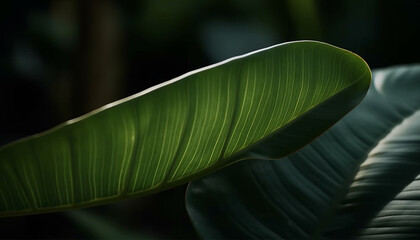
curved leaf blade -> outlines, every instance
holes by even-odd
[[[420,107],[420,96],[418,92],[420,88],[420,66],[415,66],[391,68],[374,72],[374,81],[366,97],[359,106],[347,115],[327,132],[298,152],[275,161],[248,161],[236,164],[190,184],[187,193],[187,209],[198,232],[205,238],[231,238],[242,239],[247,238],[270,239],[315,239],[323,236],[342,239],[358,236],[362,238],[382,238],[387,235],[391,239],[417,235],[419,221],[412,218],[397,223],[405,226],[396,225],[391,220],[400,219],[405,215],[418,216],[416,200],[419,192],[416,187],[419,172],[418,164],[420,133],[418,114]],[[348,193],[346,193],[362,162],[367,165],[361,168],[359,174]],[[409,204],[401,200],[409,196],[414,200]],[[341,210],[336,212],[344,198]],[[417,189],[409,194],[408,189]]]
[[[420,175],[420,111],[418,111],[406,119],[381,141],[371,152],[369,157],[362,165],[351,187],[347,197],[338,213],[336,219],[350,223],[338,234],[341,235],[356,227],[360,227],[355,231],[357,237],[363,239],[371,238],[392,239],[420,239],[420,193],[419,185]],[[359,211],[365,211],[365,214],[359,218],[360,222],[365,224],[356,223],[348,220],[361,215]]]
[[[340,208],[335,217],[331,229],[328,233],[333,236],[340,237],[355,233],[369,236],[372,231],[377,238],[384,238],[387,233],[389,238],[405,238],[409,235],[396,236],[402,233],[410,235],[415,238],[420,238],[420,233],[418,229],[420,222],[416,220],[412,221],[415,211],[408,214],[402,209],[417,205],[415,196],[420,193],[416,188],[416,179],[420,173],[419,161],[420,157],[420,95],[418,94],[420,87],[420,66],[410,68],[404,67],[388,69],[376,74],[379,81],[375,84],[380,91],[388,96],[394,107],[401,110],[394,112],[394,117],[401,113],[405,115],[402,121],[397,125],[385,136],[379,142],[369,153],[368,157],[361,165]],[[388,222],[396,216],[400,218],[405,215],[405,226],[400,226],[398,220],[382,227],[380,223]],[[400,209],[400,212],[394,212],[390,215],[386,214],[388,207]],[[413,225],[417,226],[416,230],[409,230]],[[401,101],[402,97],[406,101]]]
[[[363,60],[350,52],[319,42],[303,41],[279,45],[227,60],[221,63],[192,72],[125,99],[116,102],[45,132],[4,146],[0,150],[0,216],[7,216],[52,211],[111,202],[120,199],[148,194],[181,184],[232,163],[255,156],[266,139],[275,137],[290,145],[280,151],[273,151],[272,155],[260,156],[266,158],[283,156],[298,149],[324,131],[351,109],[363,98],[370,82],[370,70]],[[316,125],[301,127],[310,119],[315,119]],[[308,134],[301,137],[300,131]],[[330,112],[331,107],[339,110]],[[291,134],[295,137],[285,140]]]

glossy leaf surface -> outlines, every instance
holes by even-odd
[[[0,148],[0,215],[5,216],[52,211],[111,202],[120,199],[148,194],[175,186],[240,160],[251,158],[271,158],[280,157],[295,151],[319,135],[357,105],[364,96],[370,83],[370,70],[361,58],[347,51],[319,42],[304,41],[278,45],[225,61],[184,75],[135,95],[108,105],[84,116],[70,121],[48,131],[7,145]],[[274,146],[268,139],[276,139]]]
[[[412,65],[374,71],[373,82],[365,99],[351,112],[324,134],[298,152],[275,161],[246,161],[229,167],[190,184],[187,195],[187,208],[196,228],[204,238],[224,239],[228,238],[243,239],[249,238],[268,239],[351,239],[355,238],[370,239],[420,239],[420,77],[420,65]]]

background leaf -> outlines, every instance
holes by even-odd
[[[366,97],[359,106],[340,121],[330,130],[301,150],[287,157],[274,161],[250,161],[239,163],[190,184],[187,194],[187,208],[194,225],[203,238],[315,239],[324,236],[341,239],[354,237],[383,239],[385,237],[392,239],[399,239],[404,237],[419,238],[420,223],[418,201],[420,192],[417,186],[420,170],[418,162],[420,151],[420,94],[420,65],[389,68],[374,72],[374,81]]]
[[[112,240],[117,239],[124,239],[128,240],[135,239],[149,239],[147,240],[160,239],[151,234],[138,232],[139,231],[131,231],[123,226],[113,219],[109,219],[94,212],[89,211],[86,209],[78,209],[76,210],[69,211],[65,213],[75,222],[76,226],[77,225],[87,233],[86,235],[90,236],[94,239]]]
[[[187,74],[109,105],[43,133],[0,147],[0,210],[2,216],[51,211],[105,203],[125,198],[153,193],[184,183],[194,178],[237,161],[253,157],[264,158],[281,157],[300,148],[324,131],[351,109],[362,99],[370,82],[370,70],[366,63],[359,57],[347,51],[319,42],[303,41],[275,46],[225,61]],[[278,145],[267,144],[268,137],[275,138]]]

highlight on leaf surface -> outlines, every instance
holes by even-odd
[[[277,45],[224,61],[186,74],[119,101],[112,103],[79,118],[69,121],[50,130],[0,147],[0,216],[10,216],[54,211],[106,203],[126,198],[154,193],[192,180],[240,160],[252,158],[269,159],[284,156],[297,150],[321,134],[359,103],[366,93],[371,79],[370,69],[360,57],[348,51],[323,43],[312,41],[300,41]]]

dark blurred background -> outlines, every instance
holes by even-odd
[[[118,99],[135,93],[189,71],[217,62],[236,55],[283,42],[302,39],[320,40],[352,51],[363,57],[372,68],[419,62],[420,24],[420,0],[350,0],[346,1],[306,0],[136,0],[117,1],[113,0],[95,1],[91,0],[9,1],[0,2],[0,145],[19,138],[42,131]],[[88,209],[58,213],[0,219],[0,238],[89,238],[109,239],[126,238],[170,238],[187,239],[198,238],[186,213],[184,205],[185,185],[175,189],[151,196]]]

